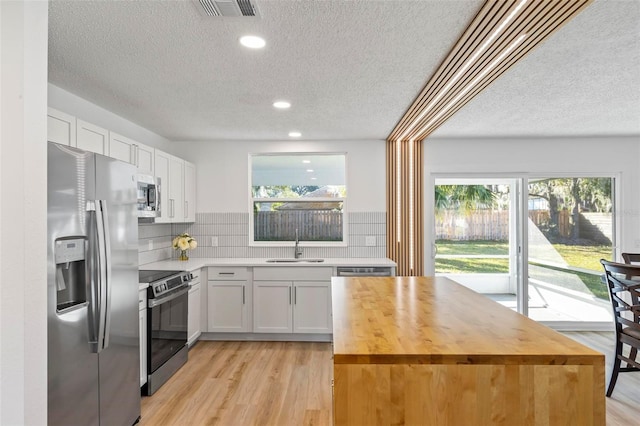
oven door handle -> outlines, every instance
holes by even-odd
[[[170,295],[169,296],[157,299],[149,299],[148,303],[148,307],[151,308],[155,307],[162,304],[175,299],[184,295],[185,294],[187,294],[191,286],[189,285],[184,288],[184,289]]]

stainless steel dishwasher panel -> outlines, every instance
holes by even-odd
[[[394,276],[394,267],[378,267],[364,266],[360,267],[356,266],[350,266],[348,267],[337,267],[336,274],[339,277],[364,277],[368,276],[373,277],[383,277]]]

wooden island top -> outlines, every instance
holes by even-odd
[[[604,378],[604,355],[444,277],[333,277],[332,281],[334,366],[334,424],[453,424],[586,424],[605,425]]]

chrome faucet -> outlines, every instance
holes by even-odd
[[[294,254],[294,258],[297,259],[301,257],[303,253],[303,251],[301,247],[299,247],[299,239],[298,230],[296,227],[295,236],[295,243]]]

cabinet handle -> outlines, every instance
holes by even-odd
[[[292,302],[291,287],[289,287],[289,303],[291,306]]]
[[[175,201],[174,199],[170,199],[171,205],[171,213],[170,217],[175,217]]]
[[[218,275],[231,276],[235,275],[235,272],[219,272]]]
[[[294,305],[297,304],[297,289],[294,285],[293,289],[294,293]]]
[[[245,287],[243,284],[242,289],[242,303],[244,306],[245,302]]]

